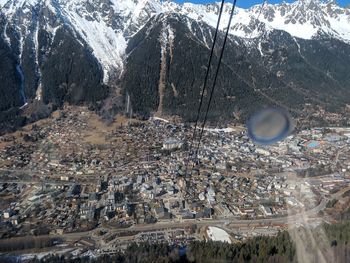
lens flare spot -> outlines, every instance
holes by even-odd
[[[247,123],[248,135],[254,143],[267,145],[275,143],[284,139],[293,131],[294,127],[292,119],[288,112],[281,109],[269,109],[271,108],[260,111],[252,116]]]

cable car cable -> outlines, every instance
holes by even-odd
[[[197,113],[195,122],[195,126],[188,152],[188,159],[189,159],[191,154],[198,126],[198,124],[203,103],[204,96],[207,85],[208,80],[213,57],[218,35],[219,29],[220,24],[224,7],[225,1],[226,0],[222,0],[220,8],[218,20],[214,35],[213,42],[211,50],[207,68],[206,73],[204,80],[203,88],[201,94],[200,102]],[[186,163],[185,176],[187,175],[188,167],[189,160]]]
[[[204,120],[201,129],[201,131],[197,147],[195,154],[196,159],[195,160],[198,158],[198,153],[201,141],[203,137],[204,131],[205,126],[208,118],[208,112],[209,114],[211,104],[215,89],[217,81],[218,76],[220,71],[222,59],[224,54],[225,49],[229,33],[231,26],[234,13],[237,2],[237,0],[234,0],[232,7],[230,16],[228,24],[225,35],[224,40],[219,59],[217,68],[215,74],[213,83],[209,100],[206,111]]]

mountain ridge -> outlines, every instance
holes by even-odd
[[[35,102],[60,106],[65,102],[90,105],[95,109],[103,107],[105,98],[115,102],[116,108],[121,109],[126,94],[130,95],[135,114],[142,117],[154,114],[178,115],[190,121],[196,109],[211,47],[220,3],[201,5],[187,3],[180,5],[170,1],[148,0],[126,0],[121,2],[116,0],[8,0],[0,0],[0,54],[7,59],[0,62],[0,68],[7,80],[0,84],[1,112],[18,107],[15,112],[23,112]],[[235,14],[224,58],[222,72],[219,78],[217,92],[220,97],[214,101],[212,119],[233,118],[242,121],[255,110],[264,106],[280,106],[299,113],[309,104],[314,108],[330,109],[340,112],[348,104],[350,80],[347,73],[350,69],[350,9],[337,6],[332,2],[300,0],[292,3],[257,5],[247,9],[237,8]],[[232,4],[226,3],[219,34],[219,47],[223,39],[223,32]],[[215,48],[214,65],[217,60],[219,49]],[[121,94],[123,98],[114,98],[116,94]]]
[[[151,0],[147,1],[143,0],[136,1],[132,0],[118,1],[114,0],[108,1],[68,0],[2,0],[0,4],[2,13],[11,21],[17,14],[46,9],[50,16],[57,16],[84,40],[93,51],[93,54],[104,68],[104,83],[108,83],[110,78],[114,81],[118,78],[123,70],[128,40],[143,27],[150,18],[161,13],[179,13],[197,21],[201,21],[215,28],[220,3],[214,3],[205,5],[188,3],[180,4],[169,1]],[[256,38],[261,36],[264,32],[276,29],[285,31],[298,38],[309,39],[324,34],[334,37],[350,44],[350,9],[340,7],[332,1],[326,2],[318,0],[299,0],[292,3],[270,4],[264,5],[263,10],[260,4],[247,9],[237,8],[230,34],[244,38]],[[231,4],[226,2],[220,29],[224,29],[227,23]],[[29,27],[30,21],[26,20],[25,15],[22,24],[16,26]],[[54,35],[58,27],[52,27],[47,29]],[[22,32],[23,37],[27,37],[28,31]],[[116,77],[111,77],[116,70]],[[262,10],[262,15],[257,18]]]

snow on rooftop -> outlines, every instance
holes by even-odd
[[[213,241],[217,241],[226,242],[230,244],[231,244],[231,241],[230,236],[227,232],[222,229],[215,227],[209,227],[207,231],[208,237]]]
[[[203,130],[211,132],[219,132],[230,133],[234,131],[236,131],[232,128],[221,128],[223,129],[215,128],[206,128]]]

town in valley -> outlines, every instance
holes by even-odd
[[[244,126],[206,128],[198,152],[189,153],[190,146],[199,142],[192,142],[193,125],[182,123],[175,119],[152,118],[142,121],[119,116],[108,124],[85,107],[67,106],[63,109],[53,112],[52,116],[0,137],[0,234],[2,242],[8,238],[24,238],[28,236],[57,238],[57,244],[49,249],[58,253],[71,253],[76,256],[95,255],[114,252],[125,247],[132,242],[163,242],[183,246],[194,240],[219,240],[234,243],[259,235],[276,235],[280,230],[302,226],[315,227],[324,222],[336,222],[339,212],[347,209],[350,198],[350,128],[313,128],[296,130],[283,141],[267,146],[256,145],[249,138]],[[44,249],[40,253],[44,254],[49,252]]]

